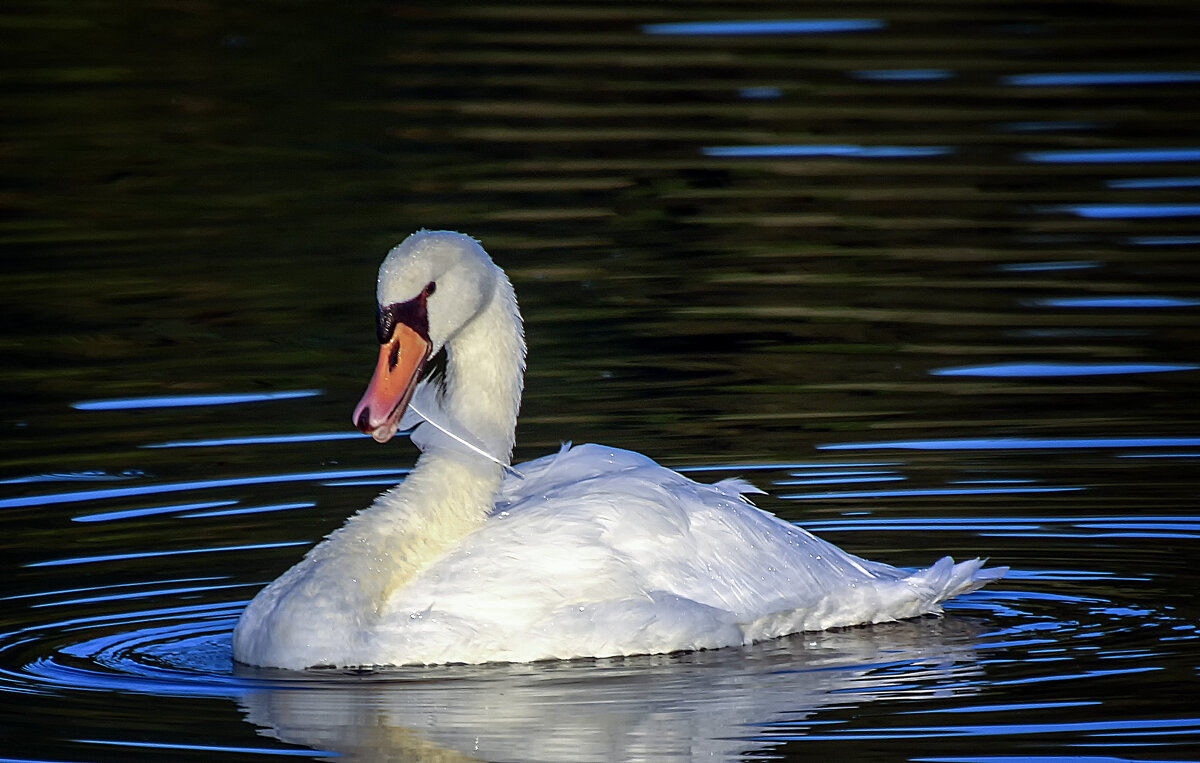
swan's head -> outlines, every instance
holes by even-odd
[[[394,435],[428,360],[455,337],[457,333],[478,314],[491,297],[497,280],[497,268],[477,241],[462,234],[444,231],[418,231],[390,251],[380,268],[377,290],[379,308],[377,330],[381,347],[375,372],[365,394],[354,411],[354,426],[384,443]]]

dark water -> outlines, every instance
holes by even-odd
[[[1200,759],[1198,660],[1200,237],[1200,14],[1192,2],[502,4],[107,2],[16,3],[0,13],[0,315],[6,327],[0,385],[0,560],[0,756],[38,761],[307,759],[418,760],[826,759],[943,761]],[[760,504],[859,554],[904,566],[977,553],[1014,568],[1005,582],[953,603],[948,617],[798,636],[738,651],[544,665],[427,668],[372,675],[297,675],[232,669],[228,635],[244,601],[412,464],[407,442],[381,447],[349,430],[349,414],[373,366],[373,273],[386,248],[418,227],[461,229],[481,238],[514,279],[528,320],[530,370],[517,456],[533,458],[569,439],[635,448],[707,480],[739,473],[769,491]]]

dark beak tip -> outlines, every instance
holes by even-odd
[[[370,418],[370,406],[364,406],[358,413],[355,425],[359,431],[368,434],[370,433],[372,429],[369,424]]]

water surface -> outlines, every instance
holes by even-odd
[[[14,9],[0,21],[0,114],[4,364],[0,372],[0,519],[4,527],[0,670],[2,756],[37,761],[311,759],[648,760],[1184,760],[1200,758],[1196,591],[1200,246],[1200,20],[1188,2],[1137,3],[695,4],[335,4],[42,3]],[[481,239],[514,280],[526,316],[531,359],[516,456],[532,459],[571,439],[634,448],[706,481],[740,474],[768,491],[759,504],[858,554],[905,567],[980,554],[1013,568],[1007,580],[952,603],[945,617],[785,638],[742,650],[552,664],[293,674],[233,667],[228,636],[244,602],[327,532],[406,473],[415,453],[405,441],[382,447],[350,430],[349,414],[373,366],[374,270],[387,248],[418,227],[461,229]]]

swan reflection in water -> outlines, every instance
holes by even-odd
[[[535,663],[401,668],[360,673],[329,671],[298,672],[238,667],[239,676],[266,680],[270,687],[241,697],[247,720],[278,740],[340,756],[338,760],[412,760],[583,761],[650,759],[658,761],[736,760],[782,743],[771,737],[773,724],[786,724],[788,736],[805,733],[805,721],[821,711],[879,701],[957,698],[977,692],[979,683],[968,679],[981,673],[975,653],[986,626],[974,619],[951,615],[841,630],[799,634],[746,647],[677,654]]]

